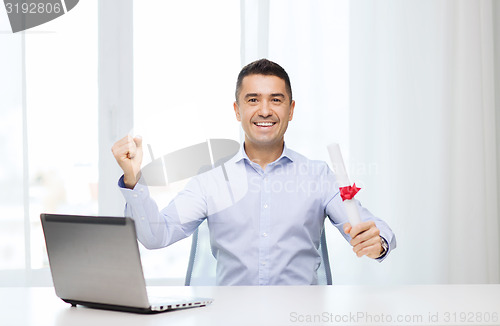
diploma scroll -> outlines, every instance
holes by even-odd
[[[359,224],[361,220],[358,208],[354,198],[355,194],[360,190],[355,185],[351,186],[344,163],[340,149],[339,144],[333,143],[327,147],[333,167],[336,176],[344,206],[346,210],[349,221],[352,226]]]

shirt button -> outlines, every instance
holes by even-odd
[[[267,237],[269,235],[266,233],[261,234],[264,236],[262,237]]]
[[[137,194],[133,194],[133,197],[136,198],[139,196]]]
[[[139,219],[144,220],[145,220],[145,217],[142,217]]]
[[[268,208],[268,205],[266,204],[264,204],[264,208]]]

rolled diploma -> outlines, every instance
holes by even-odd
[[[330,157],[332,164],[333,169],[336,175],[338,183],[340,188],[351,185],[347,174],[342,156],[340,149],[339,144],[333,143],[327,146]],[[347,199],[343,201],[343,203],[351,226],[361,223],[361,219],[357,205],[354,199],[349,200]]]

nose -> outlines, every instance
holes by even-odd
[[[267,101],[262,101],[262,103],[261,105],[258,113],[260,117],[265,118],[272,116],[272,112],[273,113],[270,107],[270,103]]]

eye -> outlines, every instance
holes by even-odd
[[[250,103],[256,103],[257,101],[257,99],[255,98],[249,98],[248,101]]]
[[[282,102],[281,98],[274,98],[273,97],[272,102],[277,103],[281,103]]]

